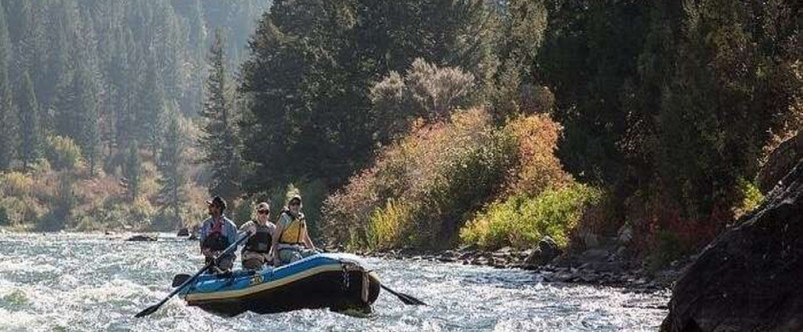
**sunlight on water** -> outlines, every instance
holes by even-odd
[[[430,306],[405,306],[389,293],[382,293],[374,306],[374,313],[366,317],[349,316],[324,310],[305,310],[271,315],[243,314],[233,318],[223,318],[186,305],[178,298],[171,300],[154,314],[142,319],[131,318],[135,313],[157,302],[171,291],[170,284],[173,274],[194,272],[200,267],[201,257],[196,243],[163,234],[158,242],[129,242],[100,234],[0,234],[0,331],[256,331],[267,330],[290,331],[546,331],[627,331],[656,330],[667,311],[652,309],[667,302],[668,294],[637,294],[609,288],[542,283],[540,277],[532,272],[425,262],[408,262],[371,259],[367,260],[386,284],[424,300]]]

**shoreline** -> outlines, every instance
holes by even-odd
[[[691,259],[674,262],[670,266],[653,271],[648,270],[641,262],[628,259],[610,259],[601,255],[594,257],[584,254],[563,254],[546,265],[528,264],[526,260],[532,250],[517,250],[506,247],[496,251],[472,249],[455,249],[438,251],[411,249],[398,249],[371,251],[358,251],[353,254],[366,257],[407,261],[422,261],[491,267],[501,269],[520,269],[537,273],[543,277],[543,281],[561,283],[623,288],[629,291],[640,293],[670,292],[685,268],[691,263]]]

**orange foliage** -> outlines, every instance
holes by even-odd
[[[567,185],[572,179],[570,175],[562,169],[560,161],[555,155],[557,143],[563,127],[546,115],[533,115],[516,119],[510,122],[506,127],[514,136],[518,144],[518,166],[511,171],[512,175],[511,182],[507,185],[506,195],[513,195],[517,193],[525,193],[533,195],[537,195],[549,187],[558,189]]]

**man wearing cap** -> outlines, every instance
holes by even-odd
[[[263,268],[264,264],[272,264],[273,261],[270,254],[270,250],[272,246],[272,235],[276,227],[274,224],[269,221],[270,213],[270,205],[266,202],[262,202],[257,205],[257,217],[256,221],[250,220],[240,227],[240,232],[247,232],[252,235],[246,243],[242,252],[242,264],[244,268],[254,270],[259,270]]]
[[[287,206],[282,213],[278,221],[274,232],[272,249],[274,254],[273,257],[274,265],[288,264],[317,253],[307,231],[307,225],[303,213],[301,213],[301,196],[295,195],[289,201]]]
[[[229,219],[223,215],[226,208],[226,201],[216,195],[213,199],[206,201],[210,218],[204,221],[202,225],[199,238],[200,242],[201,250],[205,258],[206,263],[209,263],[213,258],[232,244],[236,242],[237,234],[237,229],[235,224]],[[212,271],[219,273],[224,273],[231,270],[235,257],[234,253],[218,258],[217,265],[212,267]]]

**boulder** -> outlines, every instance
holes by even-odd
[[[155,235],[151,235],[140,234],[132,236],[125,240],[128,241],[157,241],[159,236]]]
[[[767,196],[765,200],[758,208],[739,219],[733,228],[727,230],[713,241],[685,271],[675,285],[669,305],[669,312],[660,329],[665,331],[803,331],[803,158],[795,166]]]
[[[545,265],[552,261],[555,258],[562,254],[562,252],[555,241],[548,236],[546,236],[540,240],[538,244],[538,247],[532,250],[529,256],[525,260],[523,264],[533,266],[540,266]]]
[[[622,245],[626,245],[630,243],[632,239],[633,235],[633,231],[632,226],[626,223],[626,224],[622,225],[618,231],[617,234],[617,239],[618,243]]]

